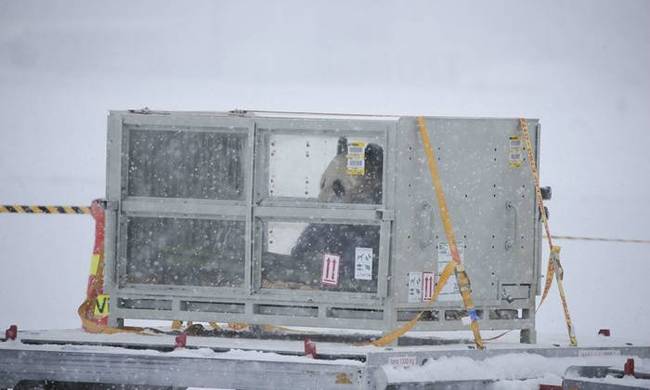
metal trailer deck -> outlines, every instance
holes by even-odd
[[[13,388],[21,381],[60,381],[99,384],[103,383],[146,386],[231,388],[236,389],[362,389],[437,388],[441,386],[458,389],[483,388],[496,380],[456,377],[441,381],[422,381],[391,378],[390,369],[416,370],[427,362],[445,357],[466,357],[479,361],[507,354],[536,355],[548,358],[577,358],[563,360],[567,365],[585,362],[588,357],[602,357],[650,359],[650,345],[613,344],[578,347],[527,345],[512,343],[491,344],[488,350],[479,351],[466,344],[431,346],[386,347],[358,346],[333,343],[319,343],[317,359],[303,356],[303,341],[244,339],[212,337],[188,337],[186,348],[174,348],[174,335],[142,335],[134,334],[102,335],[85,333],[80,330],[51,331],[23,331],[17,340],[0,341],[0,388]]]

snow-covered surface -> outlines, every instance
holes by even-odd
[[[0,343],[0,350],[48,351],[63,352],[75,352],[99,354],[114,354],[140,356],[158,356],[171,357],[220,359],[235,360],[240,360],[254,362],[258,361],[275,362],[293,362],[307,364],[336,365],[342,364],[360,366],[364,364],[356,360],[345,359],[327,360],[317,360],[302,356],[286,355],[270,352],[234,349],[222,352],[215,352],[213,349],[206,347],[187,349],[180,348],[167,352],[163,352],[153,349],[133,349],[120,347],[89,345],[53,344],[24,344],[18,341],[8,341],[10,342]]]
[[[119,344],[128,345],[148,345],[156,347],[169,347],[175,345],[175,336],[169,335],[145,335],[128,333],[107,335],[86,333],[79,329],[64,330],[25,331],[21,334],[22,338],[44,342],[51,341],[68,341],[78,343],[82,342],[91,343]],[[303,341],[267,340],[240,338],[207,337],[187,336],[187,345],[191,347],[223,349],[239,349],[280,352],[294,354],[302,354],[304,350]],[[331,353],[344,354],[359,354],[376,347],[357,347],[350,345],[344,345],[332,343],[318,343],[318,352],[325,354]]]
[[[388,383],[402,382],[468,380],[486,380],[504,382],[495,384],[492,388],[505,388],[519,384],[520,388],[533,388],[540,383],[560,385],[568,367],[578,365],[591,365],[610,366],[621,369],[627,357],[620,356],[602,356],[580,357],[549,358],[534,354],[524,353],[513,353],[493,357],[482,360],[477,360],[466,357],[444,357],[430,361],[419,367],[399,368],[388,366],[384,367],[385,379]],[[650,381],[633,379],[602,378],[609,383],[625,382],[627,384],[633,382],[638,386],[650,387]],[[635,363],[637,370],[650,370],[650,360],[636,358]]]

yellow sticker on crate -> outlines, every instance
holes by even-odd
[[[353,383],[350,378],[350,376],[346,373],[337,373],[336,375],[336,379],[335,384],[353,384]]]
[[[354,176],[361,176],[365,174],[365,151],[366,143],[361,141],[349,141],[347,147],[347,174]]]
[[[519,136],[509,136],[509,164],[511,168],[517,168],[521,167],[523,159],[523,153],[522,142]]]
[[[94,315],[99,316],[104,316],[109,314],[109,307],[110,299],[108,294],[101,294],[97,296],[94,309]]]
[[[99,254],[94,254],[93,256],[92,254],[91,260],[90,275],[96,275],[98,271],[99,266],[100,256]]]

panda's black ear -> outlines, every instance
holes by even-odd
[[[348,142],[346,137],[340,137],[338,141],[337,148],[337,155],[346,154],[347,154],[347,146]]]
[[[370,174],[374,174],[380,177],[383,169],[383,149],[379,144],[371,143],[366,146],[365,153],[365,165],[366,169]]]

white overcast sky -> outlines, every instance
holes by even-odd
[[[104,194],[106,112],[111,109],[150,107],[154,109],[225,110],[234,108],[469,116],[539,117],[543,123],[541,165],[543,184],[553,186],[554,197],[550,204],[552,229],[558,234],[650,238],[650,1],[258,1],[0,1],[0,203],[58,203],[83,204]],[[76,326],[73,310],[83,292],[92,237],[91,222],[81,217],[0,216],[0,327],[17,317],[30,327],[45,327],[37,319],[48,314],[56,326]],[[620,267],[633,279],[618,278],[618,290],[625,291],[630,283],[646,285],[640,275],[650,271],[650,247],[567,243],[564,252],[568,289],[573,289],[576,322],[592,329],[608,321],[612,309],[627,313],[640,307],[639,296],[650,294],[645,286],[633,291],[638,298],[621,306],[621,294],[609,294],[603,279]],[[634,332],[633,322],[644,321],[646,330],[650,325],[650,315],[633,314],[625,331]],[[550,303],[546,324],[553,329],[561,311]],[[607,309],[594,314],[588,303],[601,298]]]

